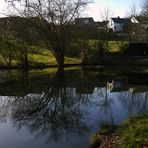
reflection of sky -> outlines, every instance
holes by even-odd
[[[3,148],[70,148],[77,148],[78,146],[78,145],[82,148],[82,147],[89,148],[89,143],[86,143],[86,137],[83,138],[83,137],[78,140],[79,139],[70,139],[69,142],[66,140],[65,141],[67,142],[58,142],[60,143],[50,142],[49,144],[45,143],[45,138],[46,137],[42,136],[38,139],[31,135],[29,131],[25,128],[21,128],[21,130],[17,130],[13,127],[12,126],[11,122],[8,122],[4,124],[0,124],[0,147]]]
[[[80,103],[80,112],[82,112],[82,120],[86,125],[90,127],[90,132],[83,134],[85,135],[79,136],[74,133],[74,132],[69,134],[71,134],[71,138],[65,138],[67,137],[61,135],[63,140],[58,142],[60,143],[53,142],[55,141],[50,141],[52,139],[48,139],[49,143],[45,145],[46,137],[43,136],[45,135],[40,136],[36,139],[32,133],[26,128],[28,127],[24,127],[18,130],[16,129],[15,124],[11,118],[11,116],[8,116],[9,118],[6,123],[1,123],[0,126],[0,144],[2,148],[27,148],[25,147],[32,148],[40,148],[42,147],[47,148],[51,147],[52,148],[76,148],[74,147],[80,148],[84,147],[87,148],[89,147],[88,140],[90,136],[90,134],[94,132],[100,128],[99,124],[103,121],[107,122],[110,121],[111,117],[112,116],[116,124],[120,124],[129,115],[138,113],[140,111],[145,98],[145,93],[138,93],[134,94],[134,98],[132,98],[133,96],[130,91],[118,93],[120,92],[116,92],[112,93],[108,91],[106,96],[106,89],[105,87],[101,88],[95,88],[93,94],[87,96],[87,95],[83,94],[84,99]],[[26,98],[26,102],[29,97],[33,96],[33,98],[39,97],[41,95],[29,94]],[[106,108],[102,105],[105,99],[110,103]],[[76,92],[75,88],[71,88],[66,90],[71,90],[73,95],[76,97]],[[1,95],[0,100],[4,98]],[[88,99],[84,98],[88,96]],[[148,110],[148,105],[147,108]]]

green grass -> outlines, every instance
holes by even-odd
[[[128,41],[108,41],[108,48],[109,52],[120,52],[123,48],[124,46],[128,44]],[[96,50],[98,49],[95,49],[96,45],[96,43],[99,41],[95,40],[89,40],[89,44],[90,48],[94,49]]]
[[[28,60],[30,65],[33,66],[47,66],[54,65],[58,64],[56,62],[56,60],[52,54],[49,50],[40,48],[35,46],[33,46],[29,49],[28,54]],[[78,64],[80,63],[80,59],[75,57],[76,58],[65,57],[65,64]],[[7,68],[7,64],[2,56],[0,54],[0,66],[6,66]],[[18,66],[20,62],[14,59],[12,61],[12,66]]]
[[[112,52],[116,52],[120,51],[120,47],[121,41],[109,41],[108,45],[109,43],[108,47],[109,45],[109,51]]]
[[[148,147],[148,114],[144,114],[144,115],[137,116],[135,117],[131,117],[123,123],[121,127],[120,126],[118,133],[119,131],[119,139],[121,140],[121,144],[116,147],[123,148],[140,148],[146,146]]]
[[[46,49],[41,48],[37,46],[31,46],[29,50],[28,51],[28,55],[29,65],[32,66],[44,66],[57,65],[56,60],[50,51]],[[127,41],[108,41],[108,45],[107,47],[109,52],[117,52],[121,51],[125,44],[129,44],[128,43]],[[88,43],[89,44],[88,55],[92,55],[96,53],[99,51],[97,42],[99,41],[95,40],[89,40]],[[79,56],[77,57],[70,57],[66,56],[65,59],[65,64],[79,64],[81,63],[81,59],[80,57],[81,53],[79,53]],[[3,57],[0,54],[0,67],[4,66],[7,67],[7,64]],[[20,61],[15,58],[12,61],[12,67],[20,65]],[[78,52],[81,52],[82,49],[71,49],[72,51],[77,50],[78,50]],[[77,48],[77,47],[78,46],[74,47]],[[75,42],[74,44],[76,44]],[[79,46],[78,48],[80,48]]]
[[[71,58],[69,57],[65,57],[65,64],[80,64],[81,62],[80,58],[75,57]]]
[[[130,117],[119,126],[111,126],[103,127],[100,132],[96,133],[91,136],[90,143],[93,148],[98,148],[98,146],[107,145],[112,143],[112,147],[115,148],[147,148],[148,146],[148,113],[145,114],[137,116],[134,116]],[[112,129],[114,130],[110,130],[110,128]],[[100,138],[103,137],[105,138]],[[104,132],[105,130],[105,134]],[[113,128],[114,127],[116,128]],[[106,139],[108,140],[105,140]]]

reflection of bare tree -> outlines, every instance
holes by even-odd
[[[15,101],[15,97],[8,97],[4,96],[6,97],[0,97],[0,123],[4,123],[8,121],[7,120],[8,116],[10,116],[10,108],[11,104]]]
[[[98,72],[82,71],[71,71],[73,70],[64,73],[59,71],[55,74],[49,75],[49,74],[32,77],[28,77],[28,73],[24,74],[22,79],[17,81],[11,81],[11,83],[4,83],[0,88],[0,92],[2,96],[9,95],[8,104],[5,99],[0,101],[0,121],[5,122],[9,117],[16,128],[26,127],[28,129],[36,136],[44,135],[52,140],[61,140],[64,138],[70,138],[70,136],[75,136],[82,134],[86,132],[91,128],[97,128],[94,126],[109,125],[113,125],[117,113],[113,112],[116,110],[116,106],[122,104],[121,110],[125,112],[128,107],[128,112],[132,113],[138,110],[138,112],[145,111],[148,107],[148,94],[147,89],[143,90],[138,90],[136,86],[133,90],[127,91],[124,89],[112,89],[112,91],[108,91],[104,81],[100,83],[100,79],[105,80],[103,76],[98,75]]]
[[[42,135],[42,134],[46,135],[51,138],[50,139],[54,137],[54,140],[59,140],[62,138],[61,133],[63,137],[63,134],[68,135],[68,133],[74,133],[81,134],[89,129],[88,128],[83,122],[84,115],[84,113],[82,117],[82,111],[80,111],[79,102],[81,101],[80,96],[77,99],[77,95],[74,95],[74,89],[65,87],[64,75],[61,73],[57,73],[57,74],[52,84],[48,89],[47,87],[43,93],[44,94],[36,95],[38,96],[31,95],[24,98],[20,98],[14,105],[12,112],[12,117],[15,125],[19,128],[23,126],[25,126],[30,129],[31,132],[36,134],[37,135]]]
[[[112,106],[114,102],[112,98],[109,98],[108,91],[107,92],[107,87],[103,87],[105,88],[98,88],[98,92],[97,90],[98,95],[96,95],[100,98],[98,98],[99,100],[98,105],[101,112],[102,112],[104,116],[100,118],[99,119],[99,125],[102,126],[110,126],[114,125],[114,120],[113,115]]]
[[[120,100],[122,104],[122,105],[126,107],[128,110],[129,114],[133,114],[136,108],[137,109],[139,110],[136,112],[140,113],[144,112],[148,110],[148,92],[146,90],[144,91],[138,89],[143,89],[140,86],[138,87],[136,87],[134,92],[133,89],[130,89],[130,91],[127,91],[123,93],[120,93],[119,101]],[[137,89],[138,90],[140,91],[138,93]]]

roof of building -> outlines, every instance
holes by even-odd
[[[131,23],[131,20],[128,18],[122,18],[119,17],[115,18],[111,18],[115,23],[126,24]]]
[[[103,21],[98,23],[99,27],[102,27],[107,25],[109,21]]]
[[[85,17],[81,18],[76,18],[76,20],[86,20],[93,21],[94,23],[94,19],[91,17]]]
[[[82,18],[77,18],[75,19],[75,23],[77,23],[84,24],[82,23],[86,24],[85,20],[86,22],[87,20],[87,24],[93,24],[94,23],[94,19],[91,17],[86,17]]]
[[[148,24],[148,17],[146,16],[137,16],[135,17],[139,23],[141,23]]]

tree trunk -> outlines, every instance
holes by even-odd
[[[55,49],[55,56],[58,67],[58,69],[64,69],[64,53],[65,49],[64,51],[64,46],[61,45],[63,44],[59,44]]]
[[[12,55],[10,50],[8,61],[8,66],[9,70],[11,67],[12,59]]]
[[[64,53],[60,53],[62,54],[58,54],[56,57],[57,65],[58,65],[58,69],[64,69]]]
[[[21,56],[21,67],[25,69],[28,69],[28,56],[27,49],[22,49],[21,54],[20,52]]]
[[[82,66],[83,66],[88,64],[88,60],[87,53],[86,49],[83,49],[82,54]]]
[[[28,68],[28,58],[27,49],[25,51],[24,60],[25,64],[24,62],[25,65],[25,68]]]

